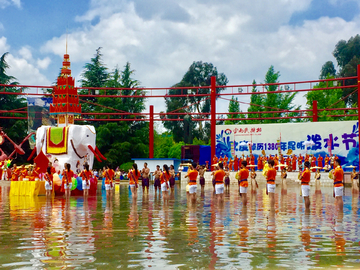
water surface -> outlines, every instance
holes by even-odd
[[[146,268],[163,269],[319,269],[345,268],[355,269],[360,267],[360,245],[359,201],[358,196],[352,196],[350,188],[345,190],[343,215],[336,212],[331,187],[322,187],[321,194],[311,190],[311,213],[305,213],[303,201],[299,194],[299,186],[294,184],[289,186],[286,194],[277,186],[275,209],[270,209],[268,197],[265,193],[264,185],[260,185],[256,194],[248,193],[248,208],[243,207],[235,185],[226,196],[223,204],[216,203],[211,185],[207,186],[203,194],[198,194],[196,203],[187,200],[185,186],[176,186],[175,192],[166,203],[150,189],[149,195],[145,196],[139,191],[137,200],[133,199],[127,185],[118,185],[112,198],[107,198],[99,186],[98,196],[85,200],[81,197],[73,197],[67,200],[61,196],[48,201],[45,197],[9,197],[9,187],[1,186],[0,203],[0,268],[5,269],[59,269],[63,268],[84,269],[123,269],[127,268],[142,269]]]

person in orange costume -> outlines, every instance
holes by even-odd
[[[274,160],[275,164],[274,162],[276,169],[278,167],[279,163],[279,159],[276,153],[275,155]]]
[[[160,176],[160,178],[161,190],[163,195],[163,199],[166,200],[168,199],[169,181],[169,180],[171,176],[169,169],[169,168],[165,163],[163,166],[163,171]]]
[[[228,165],[229,171],[233,171],[233,161],[231,157],[229,161],[229,167]]]
[[[311,155],[311,167],[315,167],[316,166],[316,162],[317,160],[315,156],[316,155]],[[312,172],[315,172],[316,170],[317,169],[312,169]]]
[[[251,165],[255,165],[255,158],[253,154],[250,155]]]
[[[310,188],[309,184],[311,175],[310,170],[310,163],[309,161],[305,161],[304,166],[305,168],[300,177],[301,183],[302,196],[304,197],[305,208],[307,212],[310,208],[310,203],[309,194]]]
[[[258,161],[258,170],[261,171],[265,168],[264,167],[265,157],[259,156]]]
[[[226,154],[223,161],[224,165],[224,168],[227,168],[228,164],[228,158]]]
[[[291,169],[291,158],[289,155],[286,159],[286,164],[289,171],[291,171],[292,167]]]
[[[73,171],[71,169],[71,165],[67,163],[65,165],[65,169],[63,173],[62,172],[63,179],[62,177],[63,182],[62,180],[63,187],[65,191],[65,196],[70,196],[72,184],[72,178],[74,175]]]
[[[275,204],[275,187],[276,187],[275,183],[277,171],[274,168],[274,160],[269,160],[268,162],[269,168],[266,175],[267,185],[267,194],[269,195],[270,201],[270,207],[273,208],[274,208]]]
[[[262,159],[261,156],[258,156],[257,161],[257,166],[259,171],[263,170],[262,169],[262,165],[261,167],[262,163]]]
[[[11,177],[11,181],[19,181],[19,177],[21,173],[21,168],[18,168],[16,164],[14,164],[13,167]]]
[[[241,165],[241,169],[239,171],[239,189],[240,195],[242,198],[242,202],[244,207],[248,206],[247,205],[247,193],[248,183],[249,171],[246,167],[247,165],[246,161],[243,161]]]
[[[189,167],[189,169],[186,176],[184,177],[189,179],[189,192],[191,199],[192,203],[196,202],[197,181],[197,179],[199,172],[195,169],[196,167],[196,163],[192,163]]]
[[[317,159],[317,166],[322,168],[323,166],[323,158],[324,157],[320,156],[320,153]]]
[[[89,169],[89,165],[87,163],[84,165],[84,169],[81,173],[80,171],[79,177],[83,178],[82,179],[82,183],[83,193],[84,197],[87,197],[89,193],[90,185],[90,180],[92,176],[93,178],[93,174]]]
[[[106,169],[103,173],[103,175],[105,178],[105,188],[107,196],[111,196],[113,188],[113,181],[115,174],[114,170],[110,168],[109,164]]]
[[[22,181],[25,179],[23,178],[28,178],[28,172],[27,168],[23,167],[25,166],[23,164],[21,167],[20,177],[20,181]]]
[[[302,169],[302,165],[304,157],[302,156],[300,155],[302,154],[299,154],[298,161],[298,168],[300,172]]]
[[[217,196],[219,202],[221,202],[223,201],[224,187],[224,179],[225,173],[223,169],[223,165],[222,163],[218,163],[218,165],[219,169],[211,174],[214,175],[215,181],[215,190],[216,198]]]
[[[141,175],[139,171],[138,172],[137,164],[135,163],[133,163],[132,168],[133,169],[129,171],[128,175],[130,188],[132,193],[135,199],[137,197],[138,181],[138,180]]]
[[[238,155],[235,155],[234,162],[234,171],[238,171],[239,165],[239,160],[237,156]]]
[[[329,164],[330,159],[326,153],[326,155],[324,161],[325,165],[324,163],[324,167]]]
[[[57,172],[56,171],[55,167],[53,167],[52,162],[49,162],[48,167],[52,168],[51,169],[51,173],[53,174]],[[34,163],[34,167],[36,167],[36,163]]]
[[[280,164],[284,164],[285,163],[283,155],[281,153],[279,160],[280,160]]]
[[[295,154],[293,154],[292,157],[292,171],[296,171],[296,168],[297,158]]]
[[[333,174],[334,185],[334,189],[335,203],[341,212],[343,211],[343,191],[344,187],[343,183],[344,173],[342,168],[341,167],[341,163],[340,159],[335,159],[334,164],[335,168]]]
[[[30,169],[29,176],[29,181],[35,181],[35,179],[40,177],[40,171],[39,173],[40,168],[36,166],[36,164],[35,162],[33,167],[31,171]]]
[[[213,164],[214,164],[218,163],[218,159],[216,155],[214,155],[213,160]]]

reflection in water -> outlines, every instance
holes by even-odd
[[[247,207],[243,208],[240,215],[239,226],[239,235],[240,239],[239,246],[244,247],[243,252],[247,252],[247,250],[246,248],[248,244],[248,238],[249,226],[247,214]]]
[[[274,256],[273,252],[276,252],[276,244],[277,240],[276,235],[276,227],[275,212],[275,208],[270,208],[269,213],[267,219],[267,229],[266,233],[267,241],[267,245],[269,249],[270,253],[269,257],[271,258],[275,257]]]
[[[337,255],[343,255],[344,250],[345,252],[345,247],[346,241],[344,238],[343,216],[343,212],[342,212],[338,214],[339,215],[335,218],[334,231],[334,237],[336,248]]]
[[[130,212],[128,217],[128,221],[127,225],[128,229],[128,236],[130,237],[134,237],[138,232],[139,222],[139,218],[137,210],[137,197],[133,195],[132,200]]]
[[[25,197],[14,196],[10,198],[10,212],[11,220],[10,224],[17,230],[21,229],[20,245],[16,248],[23,250],[30,250],[34,259],[30,259],[34,267],[50,267],[73,266],[95,261],[92,254],[96,252],[94,245],[94,238],[91,221],[89,215],[89,209],[88,202],[83,203],[82,199],[78,200],[65,198]]]
[[[311,241],[310,228],[310,213],[308,212],[302,216],[301,236],[301,240],[303,244],[305,251],[310,251],[312,250],[310,245]]]
[[[198,222],[196,214],[196,205],[195,205],[191,203],[188,207],[187,219],[186,220],[188,235],[188,245],[191,246],[198,242]]]
[[[96,197],[82,198],[8,197],[9,189],[0,185],[0,205],[0,266],[7,269],[30,268],[48,269],[55,268],[104,269],[124,268],[185,269],[249,269],[268,268],[272,269],[319,268],[357,268],[359,263],[360,239],[359,197],[344,196],[345,209],[343,214],[336,213],[331,188],[321,187],[321,192],[312,192],[311,212],[305,212],[297,185],[288,185],[286,194],[279,188],[276,195],[277,201],[275,208],[271,208],[263,185],[259,183],[258,193],[249,193],[248,207],[243,208],[237,188],[231,188],[223,203],[218,203],[210,185],[205,188],[203,196],[198,195],[197,201],[192,204],[187,204],[185,187],[176,186],[174,196],[165,201],[150,188],[149,194],[143,194],[140,190],[136,200],[131,195],[126,185],[117,186],[113,196],[106,197],[105,192]],[[347,193],[352,194],[349,188]]]

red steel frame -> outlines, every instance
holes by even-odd
[[[158,98],[175,97],[179,98],[184,97],[206,97],[211,99],[211,109],[210,113],[190,113],[194,116],[206,116],[203,118],[194,118],[193,121],[211,121],[211,155],[215,156],[216,134],[216,121],[221,121],[226,120],[215,116],[227,114],[245,115],[248,117],[225,119],[228,120],[255,120],[272,119],[276,120],[281,119],[310,119],[314,122],[318,121],[319,112],[326,111],[343,111],[345,114],[328,115],[332,117],[357,116],[359,122],[360,116],[360,65],[358,65],[357,76],[351,77],[308,81],[267,84],[223,86],[216,86],[216,77],[212,77],[210,86],[197,87],[175,88],[139,88],[135,89],[105,88],[83,88],[79,87],[78,90],[88,90],[88,94],[79,95],[80,98],[85,97],[89,97],[138,98]],[[349,88],[357,88],[358,98],[358,107],[352,108],[335,108],[317,109],[317,101],[313,101],[313,109],[297,110],[273,110],[257,112],[238,112],[234,113],[224,112],[220,113],[216,112],[216,99],[222,96],[229,96],[278,93],[316,91],[338,89],[346,89]],[[154,148],[154,132],[153,134],[154,121],[180,121],[184,120],[180,118],[166,118],[166,116],[176,115],[179,116],[189,114],[180,112],[158,113],[154,113],[154,106],[150,104],[149,113],[136,113],[120,112],[114,109],[115,113],[82,113],[81,116],[92,116],[95,118],[88,118],[74,119],[77,121],[149,121],[149,158],[153,158]],[[46,94],[42,93],[42,89],[53,89],[53,86],[9,85],[0,85],[0,94],[27,96],[51,96],[51,94]],[[27,114],[26,107],[13,110],[0,110],[0,119],[27,119],[27,116],[14,116],[15,114]],[[332,81],[341,82],[341,86],[336,86],[320,88],[314,88],[312,87],[321,82],[327,83]],[[122,90],[144,90],[147,95],[122,95]],[[276,113],[298,113],[298,116],[290,116],[278,117],[274,115]],[[120,95],[106,95],[106,90],[118,90]],[[345,81],[357,79],[357,85],[345,85]],[[172,89],[176,89],[181,90],[180,94],[170,95],[168,91]],[[229,90],[225,93],[216,94],[216,88],[224,88]],[[102,90],[103,94],[95,95],[90,94],[90,90]],[[267,92],[266,87],[273,85],[277,87],[276,91]],[[210,94],[199,94],[199,89],[210,89]],[[261,88],[259,92],[251,92],[254,86]],[[7,88],[18,89],[18,92],[12,92],[6,91]],[[261,117],[261,114],[273,114],[273,117]],[[133,119],[121,118],[129,115],[138,117]],[[4,113],[12,113],[12,116],[3,116]],[[96,116],[107,116],[107,118],[96,118]],[[165,91],[165,94],[158,94],[159,91]],[[35,93],[29,91],[29,89],[35,89]],[[110,116],[117,116],[120,118],[110,118]],[[192,93],[188,94],[188,90],[192,90]],[[350,115],[348,111],[355,111]],[[249,115],[255,115],[249,119]],[[291,86],[293,89],[285,88]],[[359,143],[360,141],[360,131],[359,133]],[[359,144],[359,154],[360,152],[360,142]],[[359,169],[360,167],[360,158],[359,160]]]

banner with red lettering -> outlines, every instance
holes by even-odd
[[[309,154],[324,157],[331,154],[335,155],[341,159],[343,167],[353,165],[358,167],[359,161],[358,139],[359,135],[359,126],[358,121],[335,121],[333,122],[313,122],[293,123],[271,124],[259,124],[219,125],[216,126],[216,153],[217,157],[223,157],[234,158],[235,156],[250,155],[250,149],[255,157],[261,156],[264,151],[267,155],[283,154],[285,157],[290,154],[301,155]]]

